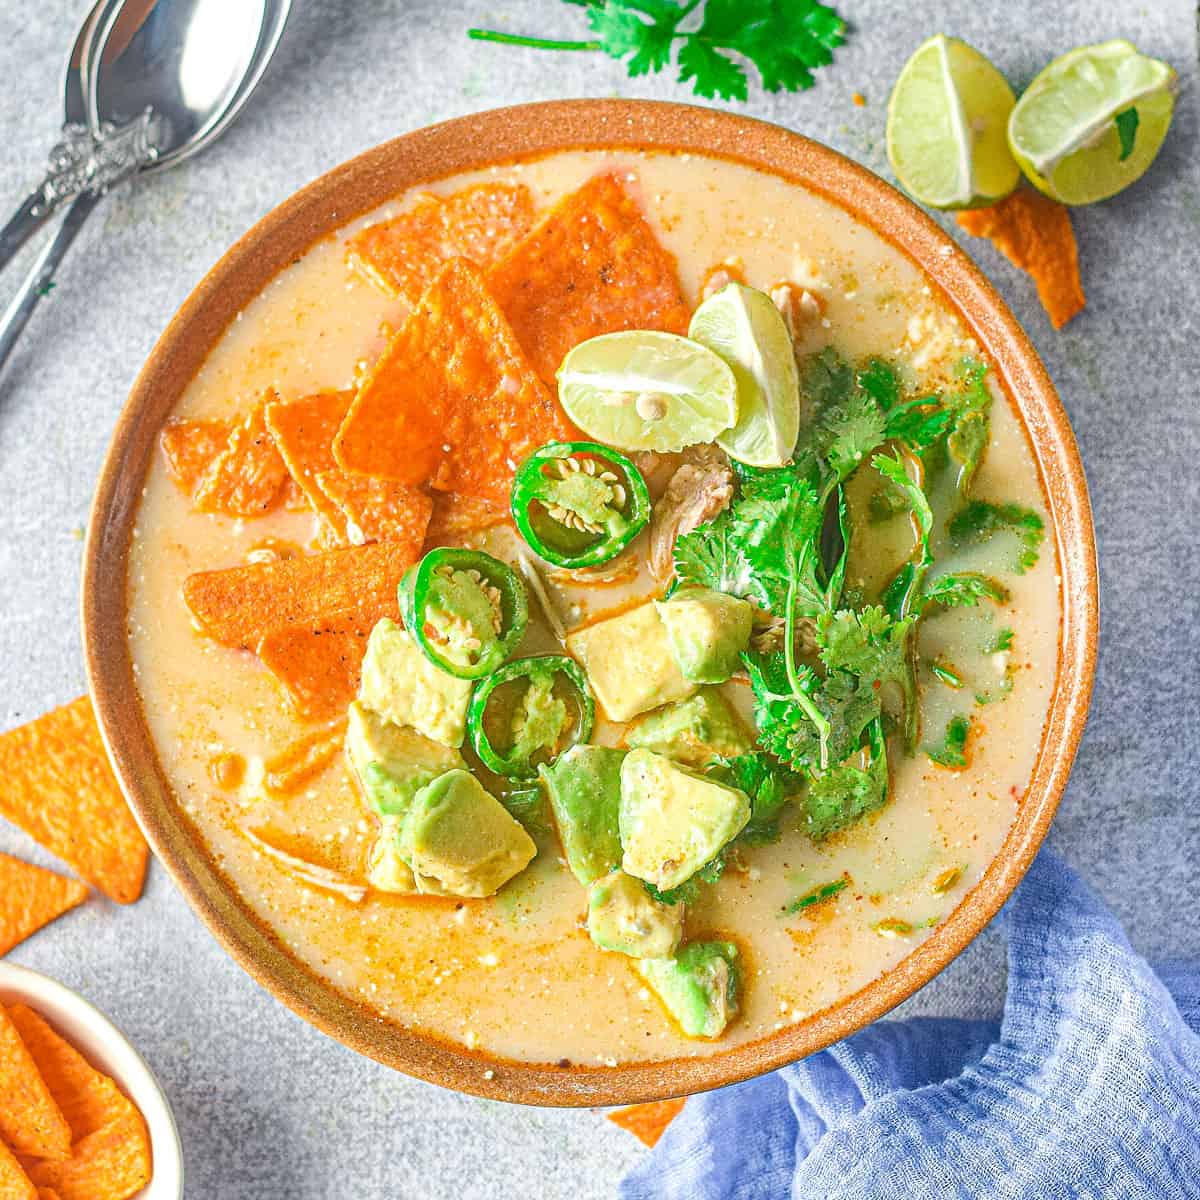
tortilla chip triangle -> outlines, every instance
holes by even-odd
[[[84,884],[0,853],[0,957],[47,924],[84,901],[89,893]]]
[[[16,1153],[25,1156],[61,1159],[69,1156],[72,1139],[72,1131],[63,1113],[55,1101],[30,1052],[5,1008],[0,1005],[0,1136]]]
[[[30,723],[0,735],[0,816],[13,822],[75,870],[84,879],[118,902],[131,904],[142,892],[149,850],[114,777],[97,726],[90,698],[86,695]]]
[[[516,466],[544,441],[569,439],[574,431],[555,399],[537,377],[486,286],[478,268],[462,258],[448,264],[384,352],[361,387],[334,443],[334,456],[344,469],[415,486],[429,484],[436,489],[501,500],[507,497]]]

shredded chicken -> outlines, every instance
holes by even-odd
[[[794,343],[798,343],[804,335],[806,327],[819,320],[822,314],[822,305],[820,299],[809,290],[787,282],[783,282],[774,286],[770,291],[770,297],[783,316],[790,335]]]
[[[673,568],[673,549],[678,537],[695,529],[728,507],[733,495],[734,479],[727,456],[716,446],[701,446],[684,451],[681,462],[670,479],[660,500],[655,504],[649,532],[650,545],[649,560],[651,570],[656,577],[666,580]]]

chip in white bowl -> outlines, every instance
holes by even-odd
[[[153,1174],[151,1182],[130,1200],[180,1200],[183,1194],[183,1163],[179,1135],[168,1100],[148,1066],[124,1035],[92,1004],[62,984],[32,970],[0,961],[0,1004],[24,1003],[39,1014],[63,1037],[77,1048],[92,1065],[112,1077],[143,1114],[150,1134]]]

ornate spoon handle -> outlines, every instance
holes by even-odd
[[[95,149],[92,137],[85,127],[77,125],[64,126],[61,140],[51,151],[45,177],[35,190],[25,199],[0,233],[0,272],[4,269],[18,250],[64,202],[89,186],[95,159]]]
[[[81,192],[71,201],[56,233],[39,255],[21,288],[0,319],[0,369],[2,369],[20,335],[42,296],[49,293],[55,272],[80,229],[101,198],[100,193],[86,190]]]
[[[49,170],[43,183],[22,205],[0,233],[0,271],[11,259],[17,250],[65,200],[70,202],[57,232],[36,259],[21,288],[0,319],[0,370],[41,298],[53,287],[53,276],[83,224],[107,190],[157,159],[156,136],[161,132],[149,108],[138,117],[119,127],[104,125],[96,136],[79,126],[64,126],[63,139],[51,153]]]

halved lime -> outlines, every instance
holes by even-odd
[[[1178,75],[1168,64],[1140,54],[1129,41],[1114,40],[1074,50],[1054,60],[1032,81],[1009,117],[1008,142],[1023,171],[1040,190],[1062,203],[1078,205],[1102,200],[1119,192],[1140,177],[1155,159],[1171,122]]]
[[[675,451],[694,444],[710,442],[737,421],[737,386],[732,370],[716,353],[687,338],[664,332],[635,330],[602,335],[579,344],[566,355],[557,375],[560,402],[573,422],[594,440],[625,450]]]
[[[737,423],[715,440],[732,458],[756,467],[781,467],[790,460],[799,432],[800,406],[797,370],[792,340],[783,317],[767,294],[739,283],[731,283],[704,301],[692,317],[688,336],[716,353],[731,367],[737,383]]]
[[[983,55],[962,40],[938,34],[919,46],[902,70],[889,99],[886,140],[889,159],[901,185],[921,202],[940,209],[981,207],[1007,196],[1016,186],[1021,173],[1006,143],[1006,126],[1016,98],[1002,74]]]

